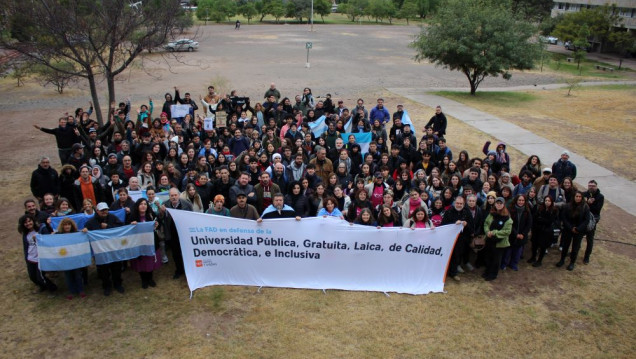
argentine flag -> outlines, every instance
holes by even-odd
[[[92,258],[90,245],[88,235],[82,232],[48,235],[37,235],[37,245],[40,271],[63,271],[86,267],[90,265]]]
[[[349,141],[349,136],[352,135],[356,138],[356,143],[360,145],[363,156],[367,153],[369,149],[369,145],[372,140],[372,132],[359,132],[357,133],[342,133],[341,136],[346,145]]]
[[[130,225],[104,230],[89,231],[90,244],[94,254],[96,264],[99,265],[136,258],[140,256],[151,256],[155,255],[154,237],[154,222],[145,222],[134,225]]]
[[[402,118],[401,120],[402,124],[406,124],[410,125],[411,131],[416,137],[416,132],[415,127],[412,122],[411,119],[406,110],[404,110],[403,113]]]
[[[76,223],[78,230],[82,230],[84,228],[85,224],[88,220],[95,215],[89,215],[81,213],[71,215],[58,217],[51,217],[51,224],[52,228],[56,231],[62,219],[67,218],[72,219]],[[126,215],[125,209],[119,209],[121,210],[109,211],[109,213],[114,215],[124,223],[125,223],[125,219]]]
[[[326,123],[326,116],[322,115],[324,116],[320,116],[317,120],[312,122],[308,122],[308,125],[315,137],[320,137],[323,133],[327,131],[328,127]]]

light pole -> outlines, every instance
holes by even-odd
[[[313,32],[313,19],[314,5],[314,1],[312,0],[311,2],[311,6],[310,23],[310,31]]]

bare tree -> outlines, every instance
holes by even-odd
[[[6,0],[5,16],[1,18],[0,46],[18,51],[28,57],[32,62],[46,66],[56,71],[83,78],[88,81],[98,121],[102,125],[103,120],[96,83],[102,76],[106,81],[108,89],[108,103],[115,101],[115,78],[125,70],[144,49],[148,50],[161,45],[176,33],[190,26],[193,22],[180,6],[178,1],[170,0],[158,0],[134,2],[127,0],[96,1],[92,0]],[[72,63],[72,67],[57,65],[63,63]]]

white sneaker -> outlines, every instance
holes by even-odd
[[[465,266],[468,271],[473,271],[475,269],[470,263],[466,263],[466,265]]]
[[[560,245],[559,250],[560,251],[564,250],[563,249]]]
[[[162,263],[165,264],[169,262],[169,261],[168,257],[164,255],[162,258]]]
[[[464,272],[463,268],[459,265],[457,267],[457,272],[460,273],[464,273]]]

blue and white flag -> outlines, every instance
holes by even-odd
[[[82,232],[48,235],[37,235],[37,245],[40,271],[63,271],[86,267],[90,265],[92,258],[88,235]]]
[[[416,134],[416,132],[415,127],[412,122],[411,119],[406,110],[404,110],[403,113],[402,118],[401,120],[402,124],[406,124],[410,125],[411,131],[415,136]]]
[[[349,136],[352,135],[356,138],[356,143],[361,146],[361,154],[366,154],[369,149],[369,145],[372,140],[372,132],[359,132],[357,133],[342,133],[341,136],[346,145],[349,141]]]
[[[90,239],[90,244],[94,254],[96,264],[99,265],[136,258],[140,256],[151,256],[155,255],[154,237],[154,222],[145,222],[134,225],[129,225],[110,229],[91,231],[88,232]]]
[[[350,117],[350,118],[344,126],[344,129],[346,133],[348,133],[352,131],[352,120],[353,116]],[[346,144],[346,141],[345,142]]]
[[[326,122],[326,116],[322,115],[324,116],[321,116],[316,120],[312,122],[308,122],[308,125],[315,137],[319,137],[320,136],[325,132],[327,131],[328,127],[328,126]]]
[[[84,229],[85,223],[95,215],[89,215],[82,213],[77,214],[57,217],[51,217],[51,224],[52,228],[56,231],[62,219],[67,218],[72,219],[76,223],[78,230]],[[109,213],[114,215],[124,223],[125,223],[125,219],[126,215],[125,209],[119,209],[121,210],[110,211]]]

